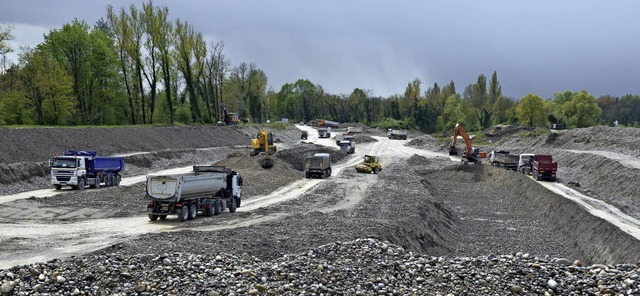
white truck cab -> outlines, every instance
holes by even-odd
[[[535,154],[524,153],[519,155],[518,170],[520,172],[523,174],[531,174],[531,162],[534,155]]]
[[[50,160],[51,174],[51,181],[55,188],[58,189],[63,186],[79,187],[79,185],[85,186],[84,180],[87,174],[86,165],[86,157],[80,156],[57,156]]]

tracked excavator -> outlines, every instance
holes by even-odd
[[[465,149],[462,156],[462,161],[465,165],[471,162],[475,164],[480,164],[481,162],[480,158],[486,157],[486,152],[481,151],[476,147],[472,147],[471,140],[468,134],[459,123],[454,126],[454,133],[452,143],[449,148],[449,155],[459,155],[459,152],[456,146],[457,138],[459,135],[464,139],[465,143]]]
[[[267,152],[267,148],[270,155],[277,153],[277,149],[273,142],[273,134],[265,128],[263,128],[257,133],[256,137],[251,140],[251,146],[252,150],[250,153],[251,156],[255,156],[262,152]]]

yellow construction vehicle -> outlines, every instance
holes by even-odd
[[[360,173],[372,173],[376,174],[382,170],[382,166],[380,165],[379,160],[377,156],[368,155],[364,155],[364,162],[359,164],[355,166],[356,171]]]
[[[258,132],[256,137],[251,140],[251,146],[252,150],[250,153],[251,156],[255,156],[262,152],[266,152],[266,149],[268,149],[270,154],[275,154],[277,150],[276,146],[273,143],[273,134],[264,128]]]

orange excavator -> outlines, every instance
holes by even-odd
[[[455,125],[453,138],[451,146],[449,148],[449,155],[459,155],[459,152],[456,146],[457,137],[460,136],[464,139],[467,148],[463,151],[464,153],[462,156],[462,162],[465,163],[472,162],[476,164],[480,164],[480,158],[486,158],[486,152],[481,151],[476,147],[472,147],[471,140],[469,136],[459,123]]]

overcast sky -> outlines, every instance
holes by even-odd
[[[210,41],[224,41],[226,54],[234,65],[244,62],[253,62],[268,75],[270,85],[277,92],[283,84],[303,78],[323,86],[327,92],[349,94],[354,88],[371,89],[375,95],[386,96],[403,92],[408,82],[417,77],[423,81],[423,91],[435,82],[441,85],[453,80],[459,94],[481,74],[489,77],[496,70],[505,96],[519,98],[531,92],[549,98],[554,92],[586,90],[596,96],[607,95],[640,94],[640,1],[631,0],[517,1],[459,1],[453,0],[431,1],[370,1],[236,0],[215,1],[207,0],[156,1],[155,5],[168,6],[171,19],[179,18],[188,21]],[[0,24],[14,26],[12,47],[33,46],[42,42],[44,34],[78,18],[92,25],[101,17],[106,17],[106,5],[111,4],[116,8],[133,4],[141,8],[141,1],[105,0],[1,0],[0,5]]]

